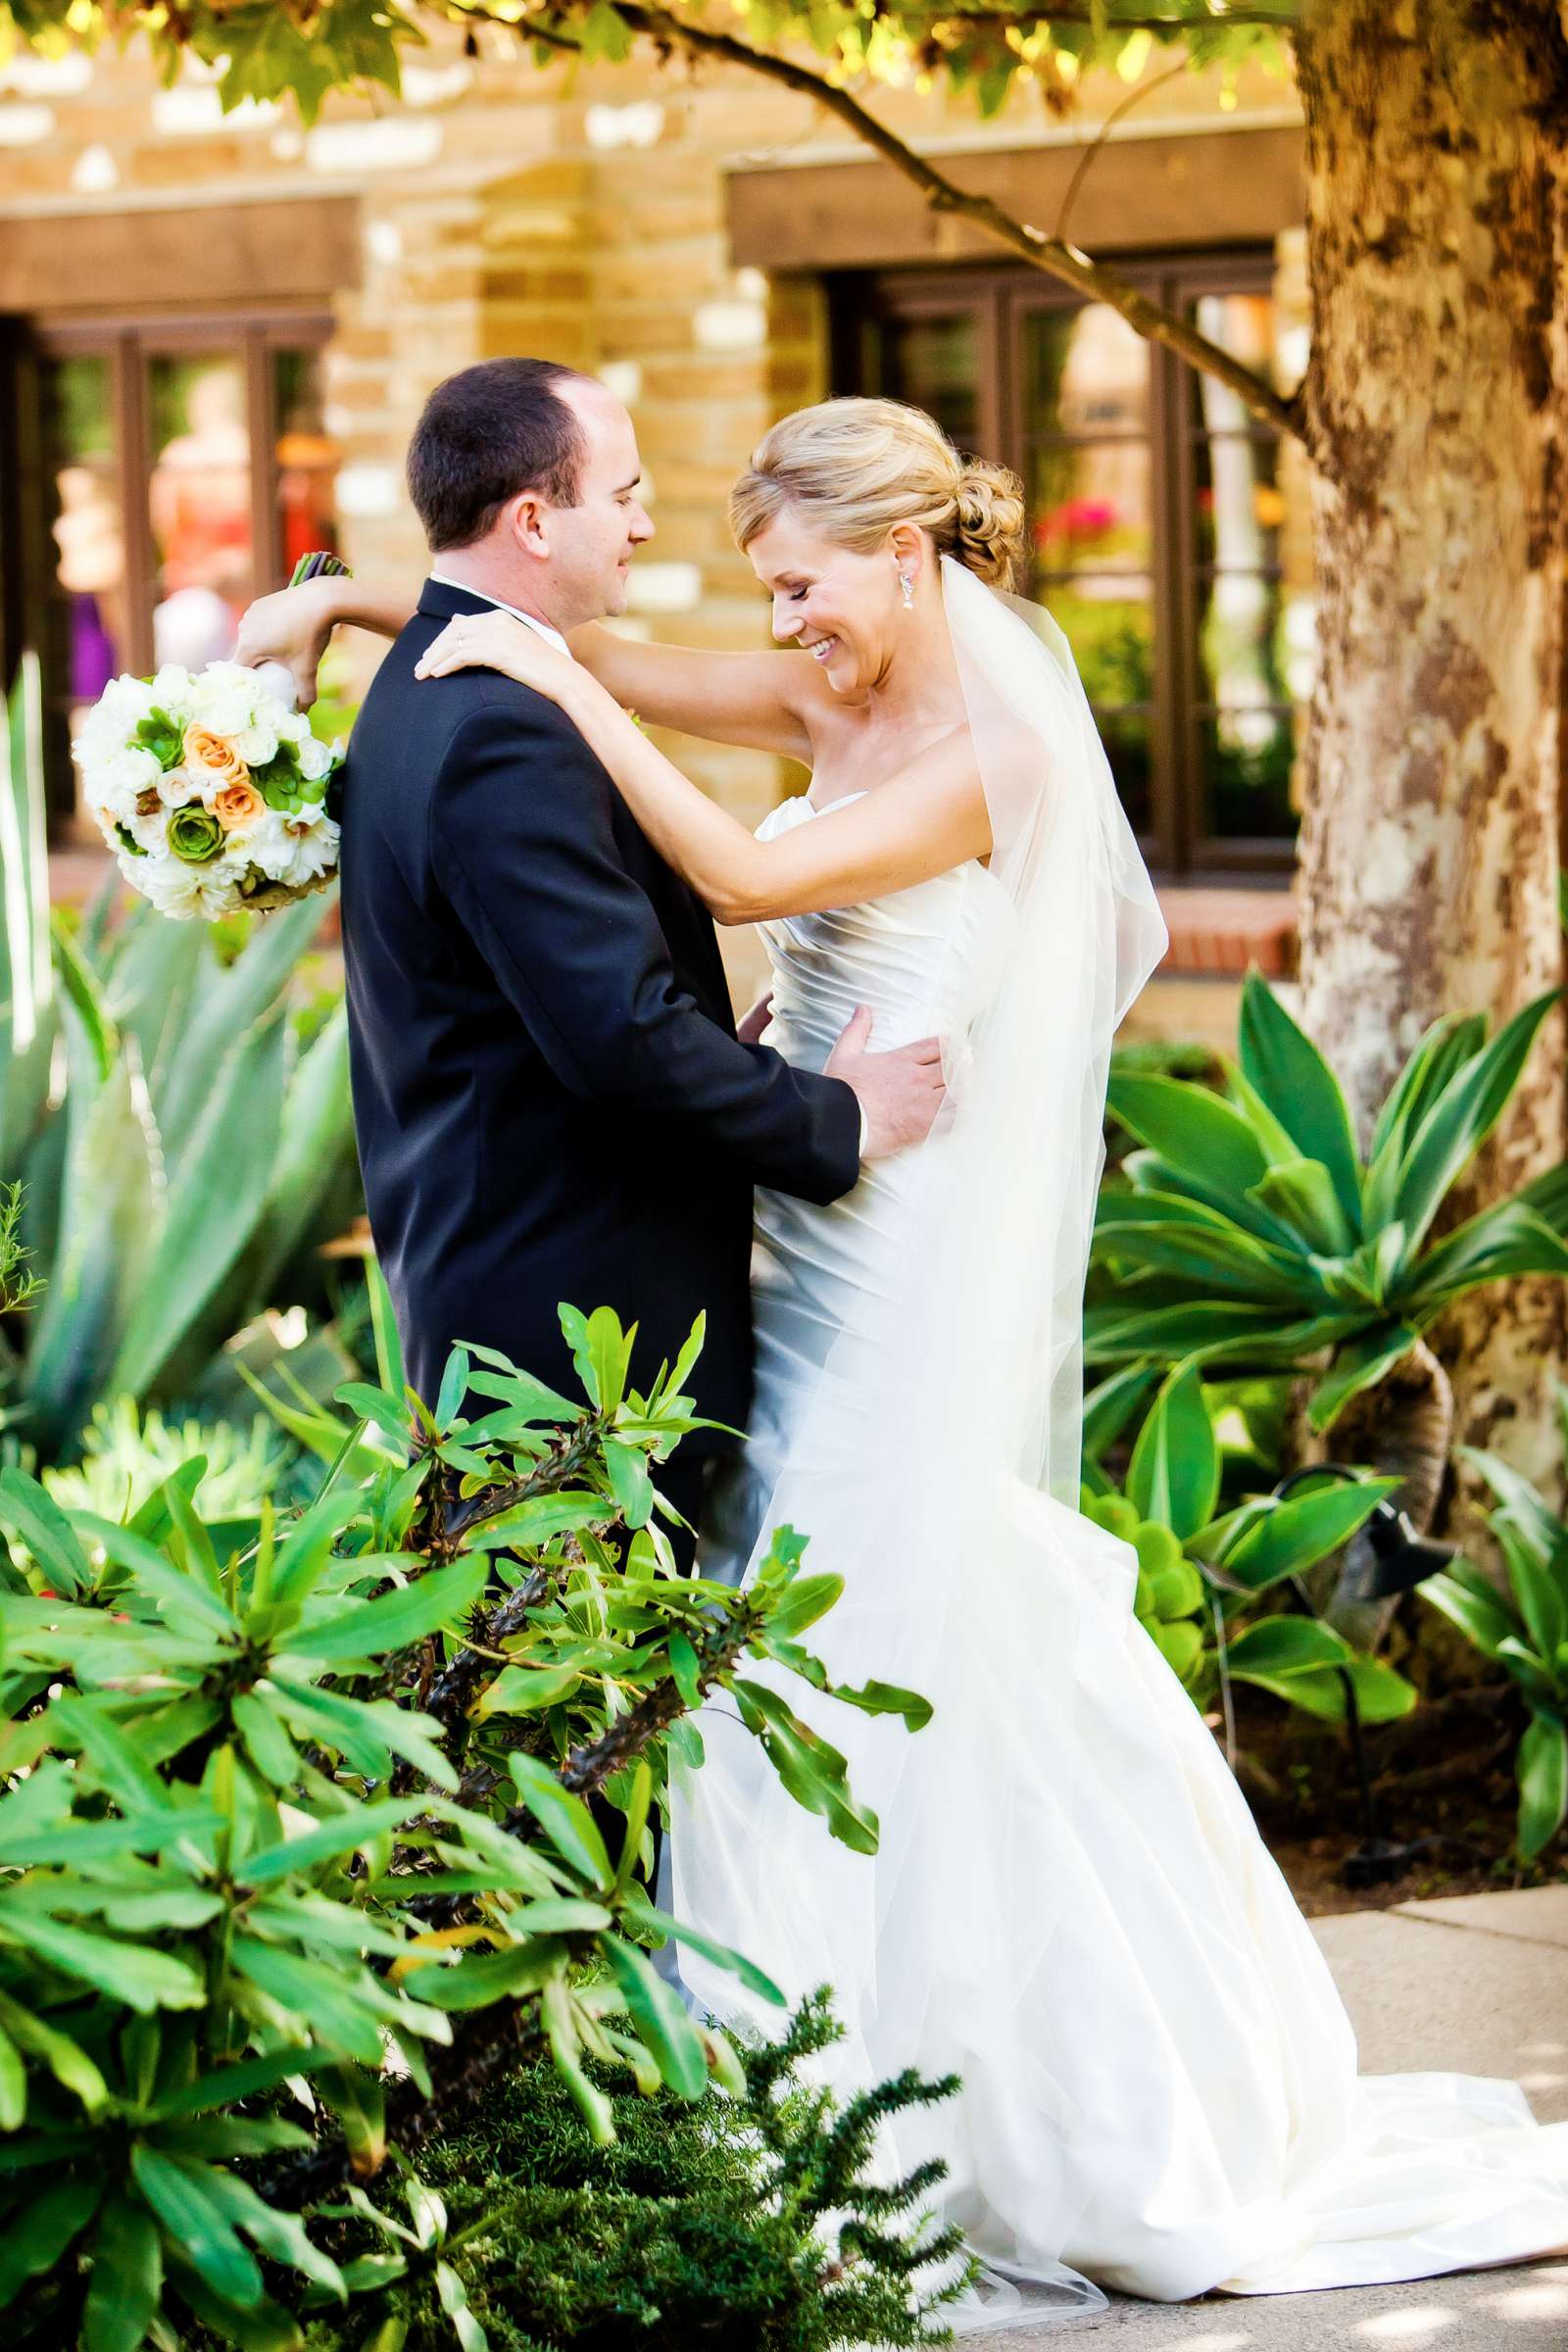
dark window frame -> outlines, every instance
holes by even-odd
[[[70,692],[59,673],[51,621],[57,599],[51,538],[43,373],[51,360],[100,357],[110,364],[114,469],[120,500],[125,563],[126,666],[133,674],[149,674],[154,666],[153,618],[157,564],[147,496],[154,456],[149,445],[148,373],[155,359],[204,354],[240,359],[244,371],[250,458],[250,520],[254,594],[284,585],[274,355],[281,351],[325,349],[336,330],[334,318],[318,302],[307,306],[270,305],[264,310],[124,315],[99,314],[66,319],[13,319],[10,323],[5,457],[17,488],[3,566],[7,670],[26,646],[37,652],[41,661],[45,764],[52,830],[69,824],[76,806],[69,747]]]
[[[1158,880],[1196,886],[1289,885],[1297,857],[1294,840],[1265,836],[1220,836],[1205,829],[1200,733],[1212,708],[1201,691],[1200,580],[1197,444],[1203,431],[1193,372],[1169,348],[1148,344],[1153,648],[1151,768],[1152,825],[1140,844]],[[831,382],[838,393],[868,389],[863,359],[867,331],[878,324],[966,315],[972,319],[977,360],[975,392],[980,447],[1028,479],[1028,441],[1025,428],[1024,323],[1031,314],[1081,308],[1080,296],[1025,266],[955,265],[834,274],[827,279]],[[1268,246],[1240,246],[1120,258],[1117,267],[1141,289],[1167,307],[1182,308],[1208,294],[1272,294],[1276,257]],[[1278,437],[1250,419],[1245,437],[1261,443]]]

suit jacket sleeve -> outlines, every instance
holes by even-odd
[[[436,877],[561,1085],[583,1100],[677,1119],[761,1183],[820,1203],[839,1198],[859,1176],[858,1100],[845,1083],[798,1071],[766,1048],[745,1046],[704,1014],[676,983],[654,906],[624,866],[611,824],[612,783],[574,728],[541,697],[508,697],[466,718],[451,741],[431,803],[430,857]]]

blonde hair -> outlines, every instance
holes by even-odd
[[[1021,482],[1003,466],[959,455],[934,420],[920,410],[883,398],[837,398],[792,414],[769,430],[730,494],[730,527],[743,551],[787,507],[832,541],[858,553],[873,553],[899,524],[912,524],[928,532],[939,553],[951,555],[992,587],[1009,589],[1022,563],[1025,543],[1025,506]]]

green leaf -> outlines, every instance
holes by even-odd
[[[1144,1404],[1151,1392],[1158,1385],[1160,1374],[1156,1368],[1137,1364],[1107,1376],[1086,1396],[1083,1419],[1083,1451],[1092,1460],[1097,1460],[1114,1444]]]
[[[1349,1665],[1355,1654],[1346,1639],[1320,1621],[1302,1616],[1289,1615],[1261,1619],[1248,1627],[1227,1644],[1227,1661],[1233,1675],[1262,1674],[1277,1678],[1328,1666]]]
[[[1272,1165],[1261,1180],[1248,1189],[1248,1197],[1298,1230],[1314,1253],[1329,1256],[1346,1255],[1354,1248],[1359,1227],[1344,1212],[1329,1169],[1316,1159],[1297,1158]]]
[[[1189,1536],[1210,1519],[1219,1493],[1220,1456],[1199,1368],[1191,1361],[1178,1366],[1165,1382],[1146,1419],[1134,1448],[1126,1483],[1127,1494],[1143,1517],[1162,1521],[1180,1537]]]
[[[687,1923],[650,1905],[639,1905],[634,1915],[635,1924],[645,1926],[699,1952],[718,1966],[735,1975],[747,1988],[768,2003],[787,2007],[786,1994],[754,1962]]]
[[[1239,1034],[1239,1061],[1244,1072],[1298,1146],[1303,1159],[1323,1164],[1348,1228],[1352,1235],[1360,1234],[1361,1199],[1359,1169],[1354,1134],[1343,1088],[1316,1047],[1294,1020],[1254,965],[1244,980]]]
[[[1268,1162],[1255,1134],[1244,1114],[1206,1087],[1159,1076],[1112,1070],[1108,1084],[1107,1108],[1142,1142],[1173,1165],[1223,1191],[1242,1196],[1264,1176]]]
[[[1378,1501],[1396,1491],[1399,1480],[1388,1477],[1311,1489],[1276,1502],[1261,1497],[1230,1538],[1213,1551],[1214,1566],[1255,1592],[1313,1566],[1344,1544],[1370,1517]]]
[[[48,2187],[10,2222],[0,2242],[0,2309],[12,2304],[27,2280],[51,2271],[93,2217],[105,2190],[102,2178],[74,2175]]]
[[[256,2310],[265,2299],[262,2275],[253,2255],[242,2244],[220,2203],[212,2194],[208,2178],[210,2168],[166,2157],[144,2141],[133,2141],[130,2153],[131,2172],[145,2198],[171,2237],[217,2297],[241,2311]]]
[[[1495,1659],[1504,1641],[1517,1637],[1520,1627],[1495,1595],[1479,1592],[1447,1573],[1440,1573],[1424,1581],[1418,1589],[1423,1598],[1442,1612],[1487,1656]]]
[[[0,2025],[23,2050],[40,2060],[61,2084],[79,2101],[90,2117],[95,2117],[111,2103],[108,2085],[97,2064],[72,2036],[48,2025],[6,1994],[0,1993]]]
[[[679,2096],[692,2101],[702,2096],[708,2087],[708,2070],[705,2052],[677,1991],[658,1975],[642,1952],[614,1936],[606,1935],[600,1943],[641,2039],[657,2061],[662,2079]]]
[[[161,2234],[146,2205],[118,2193],[106,2203],[94,2239],[92,2268],[84,2309],[82,2352],[138,2352],[162,2301],[163,2262]]]
[[[420,1799],[389,1799],[378,1803],[356,1803],[298,1837],[287,1838],[248,1855],[235,1874],[245,1885],[261,1886],[288,1876],[312,1871],[321,1862],[355,1850],[387,1830],[399,1828],[421,1809]]]
[[[1520,1792],[1517,1835],[1520,1853],[1527,1861],[1537,1858],[1557,1834],[1568,1812],[1568,1733],[1561,1719],[1536,1711],[1519,1743],[1515,1765]]]
[[[517,1665],[506,1666],[485,1686],[471,1711],[475,1721],[484,1721],[498,1714],[535,1712],[556,1705],[579,1687],[583,1678],[577,1666]]]
[[[0,2132],[16,2132],[23,2127],[26,2113],[26,2080],[23,2055],[16,2041],[0,2026]]]
[[[1452,1078],[1426,1113],[1412,1139],[1396,1184],[1396,1213],[1405,1224],[1412,1248],[1421,1240],[1450,1187],[1498,1119],[1517,1083],[1540,1027],[1562,994],[1559,988],[1543,993],[1519,1012]]]
[[[585,1879],[597,1886],[608,1886],[613,1877],[604,1839],[585,1801],[564,1788],[558,1778],[536,1759],[514,1751],[507,1761],[523,1805],[546,1833],[560,1854]]]
[[[1423,1255],[1403,1302],[1408,1312],[1425,1315],[1470,1289],[1488,1282],[1538,1274],[1558,1278],[1568,1275],[1568,1244],[1557,1231],[1519,1197],[1490,1206],[1458,1227]]]
[[[349,1608],[293,1629],[286,1638],[290,1654],[337,1661],[389,1655],[442,1627],[459,1625],[484,1591],[489,1571],[488,1561],[482,1557],[454,1562],[372,1599],[355,1601]]]
[[[1416,1344],[1419,1334],[1410,1323],[1380,1320],[1346,1340],[1339,1348],[1332,1368],[1313,1389],[1308,1407],[1308,1418],[1315,1431],[1326,1432],[1355,1396],[1379,1384]]]
[[[24,1921],[0,1913],[0,1939],[74,1978],[89,1984],[143,2015],[161,2008],[194,2009],[206,2006],[206,1991],[200,1975],[182,1960],[150,1947],[97,1936],[29,1911]]]
[[[167,1224],[138,1293],[106,1386],[110,1394],[143,1395],[190,1332],[252,1233],[264,1203],[277,1145],[288,1039],[285,1020],[279,1012],[240,1039],[216,1081],[171,1187]]]
[[[68,1597],[91,1592],[94,1580],[90,1564],[67,1518],[38,1482],[13,1467],[0,1470],[0,1523],[14,1534],[44,1572],[54,1590]]]

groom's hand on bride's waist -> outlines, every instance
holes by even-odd
[[[941,1042],[934,1036],[889,1053],[868,1052],[873,1020],[868,1008],[860,1006],[843,1032],[826,1064],[825,1074],[847,1081],[858,1098],[862,1113],[862,1159],[876,1159],[925,1139],[935,1121],[945,1094]]]

